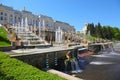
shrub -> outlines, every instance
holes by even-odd
[[[11,46],[11,44],[9,40],[8,39],[8,34],[4,28],[0,27],[0,46]]]
[[[23,63],[23,62],[13,58],[9,58],[6,54],[6,56],[2,53],[0,53],[0,59],[2,55],[3,56],[5,57],[1,59],[0,62],[0,80],[66,80],[62,78],[61,78],[56,75],[42,71],[32,66],[25,63]]]
[[[0,60],[3,59],[9,58],[9,55],[6,54],[0,51]]]

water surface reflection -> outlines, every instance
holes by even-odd
[[[106,50],[102,52],[98,55],[94,55],[90,56],[92,59],[90,63],[85,70],[81,73],[76,74],[76,76],[77,76],[85,80],[120,80],[120,75],[119,77],[120,71],[120,52],[117,52],[113,50],[109,49],[107,50]]]

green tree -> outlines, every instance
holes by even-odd
[[[87,32],[90,31],[91,36],[92,36],[105,39],[114,40],[112,39],[116,40],[120,40],[120,29],[116,27],[108,26],[101,26],[101,23],[100,25],[99,21],[97,25],[94,25],[94,23],[89,23],[87,28]]]
[[[87,29],[87,35],[90,30],[90,35],[95,36],[95,28],[93,23],[89,23]]]
[[[98,26],[97,24],[95,28],[96,32],[96,36],[100,38],[104,37],[103,36],[102,29],[102,27],[100,23],[98,23]]]
[[[114,39],[119,40],[120,40],[120,29],[116,27],[113,28],[113,34],[114,32],[113,36],[114,34]]]

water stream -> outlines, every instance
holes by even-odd
[[[47,53],[46,56],[46,69],[49,69],[49,57]]]
[[[78,59],[76,58],[75,57],[73,52],[71,57],[69,54],[71,53],[67,53],[66,56],[67,59],[65,59],[64,64],[65,64],[65,68],[64,72],[67,73],[78,73],[82,72],[86,65],[86,60],[82,58],[78,57]]]
[[[120,80],[120,75],[119,77],[120,71],[120,50],[119,52],[117,51],[116,51],[115,47],[111,46],[108,48],[103,48],[103,50],[97,55],[88,56],[91,57],[88,59],[92,59],[89,61],[91,61],[90,63],[84,71],[80,73],[78,73],[75,75],[85,80]]]

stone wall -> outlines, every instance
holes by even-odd
[[[13,49],[15,49],[15,47],[11,46],[2,46],[4,47],[0,47],[0,51],[9,51]]]
[[[64,67],[64,61],[66,58],[66,56],[65,56],[68,51],[66,49],[65,51],[61,51],[46,53],[34,54],[26,55],[18,56],[14,56],[14,58],[16,58],[24,62],[34,66],[41,69],[46,68],[47,68],[47,63],[50,69],[51,68],[56,69],[60,68],[58,69],[63,69]],[[77,51],[76,53],[77,49],[71,49],[73,50],[68,50],[71,51],[70,55],[71,57],[73,53],[76,57],[77,53],[76,55]],[[47,60],[48,58],[48,62]]]

